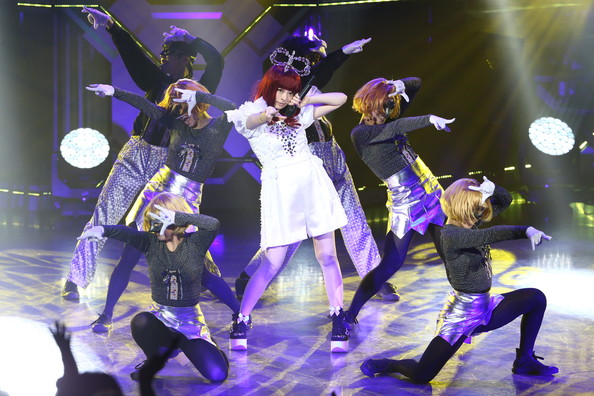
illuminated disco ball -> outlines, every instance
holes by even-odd
[[[558,119],[551,117],[543,117],[534,121],[529,128],[529,138],[534,146],[543,153],[556,156],[565,154],[573,148],[575,141],[574,135],[570,127],[564,122]]]
[[[71,165],[77,168],[81,168],[86,169],[93,168],[101,164],[108,156],[110,148],[107,140],[104,135],[97,131],[89,128],[79,128],[68,133],[62,140],[60,146],[60,152],[63,158]]]

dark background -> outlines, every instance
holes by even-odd
[[[444,1],[405,1],[345,6],[297,8],[273,7],[270,14],[284,27],[284,32],[271,38],[271,46],[304,25],[319,25],[331,51],[360,38],[373,38],[361,54],[353,55],[337,72],[324,91],[344,91],[350,98],[348,104],[330,115],[336,138],[345,152],[356,185],[367,187],[360,193],[364,206],[382,205],[385,193],[380,182],[362,163],[353,150],[348,133],[360,120],[350,108],[352,96],[365,82],[377,77],[393,79],[415,75],[423,80],[423,87],[406,115],[434,114],[447,118],[456,117],[449,133],[428,128],[410,133],[411,144],[437,176],[452,175],[441,180],[444,188],[456,178],[467,177],[469,172],[480,171],[499,183],[522,192],[532,200],[551,200],[542,192],[545,187],[561,189],[563,200],[590,200],[593,176],[593,154],[581,153],[577,146],[584,141],[592,142],[593,119],[591,109],[593,27],[589,3],[561,7],[552,2],[511,2],[507,9],[498,2],[448,0]],[[85,94],[81,87],[88,81],[110,81],[110,63],[82,37],[81,23],[87,24],[83,15],[77,23],[64,9],[20,7],[13,1],[0,0],[0,74],[2,81],[2,105],[0,109],[0,184],[12,188],[52,190],[51,165],[62,135],[84,122],[106,132],[112,146],[112,154],[103,165],[91,171],[75,170],[58,160],[60,180],[89,188],[101,184],[127,134],[111,123],[111,102]],[[528,125],[539,116],[559,117],[569,124],[576,135],[576,147],[566,155],[555,157],[538,152],[528,140]],[[204,203],[206,208],[218,209],[228,207],[254,211],[258,206],[259,184],[245,172],[239,172],[223,185],[209,186]],[[216,92],[242,103],[250,94],[227,88]],[[221,4],[225,1],[150,1],[149,4]],[[240,68],[257,80],[261,69],[256,61]],[[68,65],[73,53],[82,54],[82,64]],[[234,67],[227,56],[225,79],[235,78],[227,70]],[[518,168],[517,172],[503,172],[509,165]],[[113,2],[98,2],[108,9]],[[274,3],[259,1],[263,8]]]

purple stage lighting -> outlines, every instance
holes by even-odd
[[[194,19],[220,19],[222,15],[222,12],[157,12],[152,13],[153,19],[185,19],[189,20]]]

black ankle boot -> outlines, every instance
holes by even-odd
[[[332,321],[331,344],[331,352],[348,352],[348,348],[349,332],[345,325],[345,313],[342,308],[336,307],[332,307],[330,317]]]
[[[552,375],[558,373],[558,368],[554,366],[547,366],[539,362],[537,359],[543,360],[543,358],[535,355],[534,351],[523,351],[519,349],[516,349],[516,358],[513,364],[512,371],[513,373],[526,375],[545,376]]]

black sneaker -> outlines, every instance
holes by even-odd
[[[250,279],[250,277],[245,271],[240,274],[240,275],[235,281],[235,290],[238,300],[241,300],[244,294],[246,286]]]
[[[333,312],[330,317],[332,321],[331,342],[331,352],[335,352],[342,353],[348,352],[349,332],[345,325],[345,313],[341,307],[339,312]]]
[[[558,373],[559,369],[554,366],[546,366],[536,359],[543,360],[543,357],[536,356],[534,352],[523,352],[516,348],[516,358],[513,364],[512,371],[515,374],[541,376],[549,376]]]
[[[230,350],[247,350],[247,332],[251,327],[252,324],[251,315],[245,316],[238,314],[233,314],[232,319],[232,323],[230,331]]]
[[[361,364],[360,369],[362,373],[369,377],[375,377],[376,374],[385,374],[389,373],[390,359],[367,359]]]
[[[349,335],[355,335],[358,333],[359,329],[359,323],[356,317],[353,317],[348,310],[343,313],[345,313],[344,318],[344,324],[346,328],[348,331]]]
[[[94,321],[91,323],[92,331],[96,333],[105,333],[110,331],[112,326],[112,320],[111,318],[104,314],[100,314],[98,318]]]
[[[134,371],[130,373],[130,378],[133,380],[139,382],[140,370],[146,362],[146,360],[142,362],[136,365]]]
[[[61,293],[62,298],[69,301],[78,301],[80,298],[77,285],[71,281],[67,280],[64,285],[63,289]]]
[[[381,287],[375,296],[375,298],[387,301],[391,301],[396,302],[400,300],[400,297],[397,291],[397,288],[392,284],[388,282],[385,282]]]

